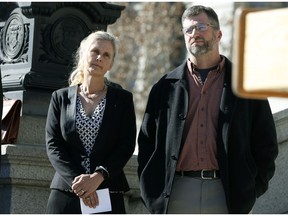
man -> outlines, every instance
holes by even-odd
[[[250,100],[237,97],[231,90],[231,62],[225,57],[219,54],[219,43],[222,36],[217,15],[212,8],[201,6],[192,6],[185,11],[182,17],[183,32],[189,56],[186,62],[160,79],[153,87],[150,93],[138,139],[139,147],[138,160],[139,164],[138,173],[140,180],[141,197],[148,210],[153,213],[247,213],[251,211],[257,197],[261,196],[268,189],[268,183],[274,174],[275,168],[275,161],[278,151],[275,127],[268,100]]]

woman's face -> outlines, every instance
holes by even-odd
[[[92,76],[103,76],[105,75],[107,71],[111,69],[113,64],[113,58],[114,52],[112,44],[110,41],[102,40],[95,40],[88,49],[87,54],[87,61],[86,70]]]

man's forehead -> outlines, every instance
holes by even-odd
[[[204,13],[200,13],[200,14],[194,16],[188,17],[187,18],[183,20],[183,26],[186,25],[193,25],[197,23],[206,23],[210,20],[208,20],[208,16]]]

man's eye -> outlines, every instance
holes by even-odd
[[[200,31],[205,31],[207,28],[207,26],[203,24],[199,24],[198,26],[197,24],[197,29]]]
[[[193,31],[194,27],[191,27],[187,29],[186,32],[186,33],[191,34]]]

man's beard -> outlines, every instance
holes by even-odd
[[[195,40],[201,39],[204,42],[203,45],[198,45],[194,46],[189,44],[188,46],[188,50],[190,54],[196,57],[199,56],[206,54],[210,51],[212,51],[214,46],[215,36],[213,36],[213,38],[209,41],[208,41],[203,38],[199,37],[195,38]]]

